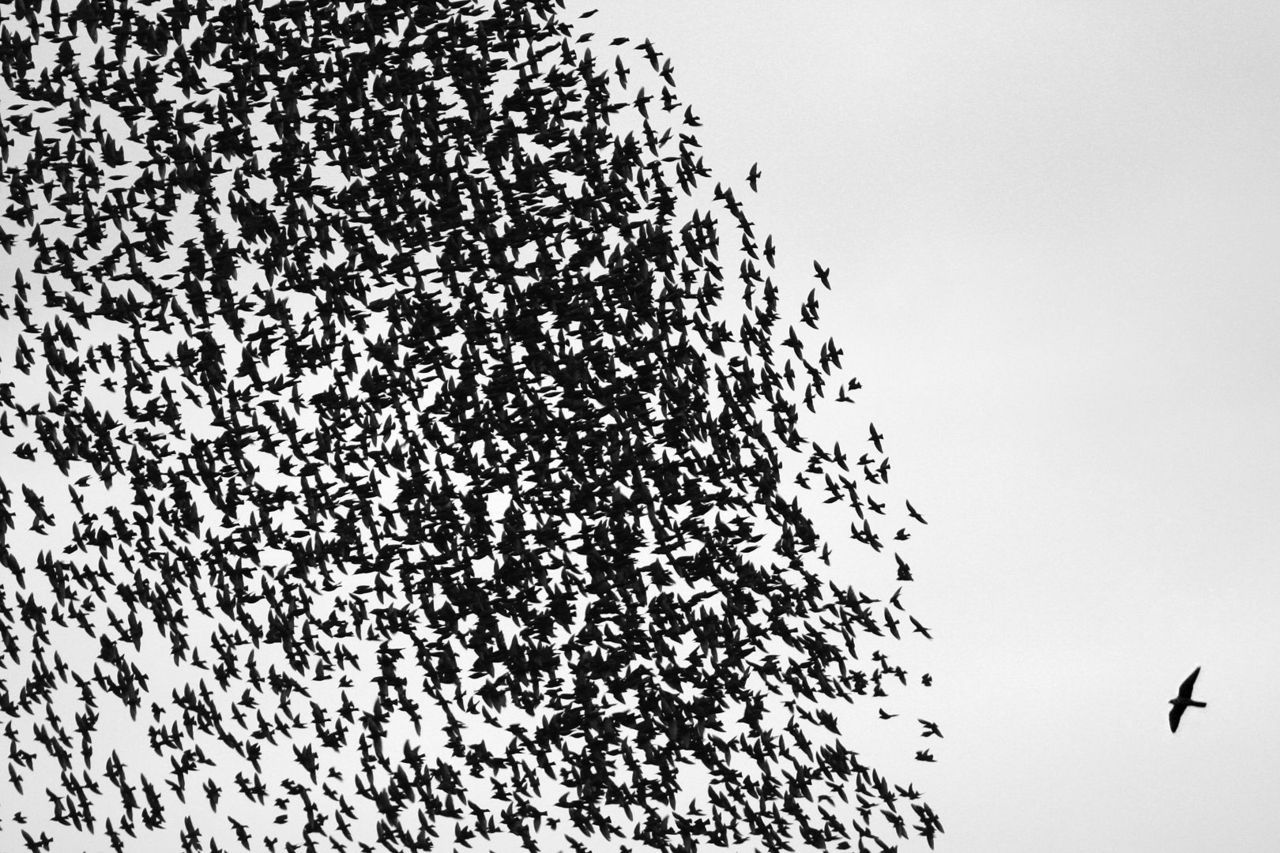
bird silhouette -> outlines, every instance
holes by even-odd
[[[1198,666],[1184,681],[1180,686],[1177,696],[1169,701],[1171,708],[1169,714],[1170,731],[1176,733],[1186,709],[1190,707],[1205,708],[1208,704],[1191,699],[1195,683],[1201,670]]]

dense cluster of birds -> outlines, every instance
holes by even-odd
[[[0,599],[0,849],[255,851],[886,849],[915,834],[932,843],[942,824],[918,792],[865,764],[840,732],[850,710],[917,681],[883,650],[911,632],[931,636],[895,593],[882,601],[825,575],[835,544],[883,565],[889,588],[914,579],[898,548],[925,516],[884,491],[891,467],[874,425],[825,448],[805,428],[825,405],[849,414],[857,385],[818,316],[831,271],[817,263],[807,299],[785,299],[775,282],[775,243],[759,236],[732,187],[710,183],[694,132],[700,121],[676,93],[672,62],[647,41],[614,38],[601,60],[583,23],[547,0],[12,0],[0,20],[0,152],[5,190],[0,223]],[[843,506],[850,535],[826,536],[814,520],[824,502]]]

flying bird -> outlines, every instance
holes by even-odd
[[[813,267],[815,271],[815,275],[826,289],[830,289],[829,276],[830,272],[830,268],[823,268],[815,259],[813,262]]]
[[[1197,667],[1180,686],[1177,697],[1168,701],[1172,707],[1169,714],[1170,727],[1172,732],[1176,733],[1184,712],[1189,707],[1207,708],[1206,703],[1193,700],[1191,696],[1201,668]]]
[[[882,444],[884,436],[876,430],[874,424],[870,424],[869,431],[870,438],[869,439],[878,453],[883,453],[883,446]]]

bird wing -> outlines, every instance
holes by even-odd
[[[1185,705],[1175,703],[1170,710],[1169,717],[1171,732],[1176,733],[1180,721],[1186,707]]]
[[[1183,702],[1190,700],[1194,686],[1201,668],[1197,667],[1180,686],[1178,694],[1178,701]]]

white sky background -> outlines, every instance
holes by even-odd
[[[811,259],[832,267],[833,288],[822,304],[865,388],[851,413],[846,447],[862,447],[868,417],[888,436],[897,483],[931,522],[912,539],[913,609],[936,634],[928,664],[937,681],[929,704],[946,737],[932,742],[938,765],[915,764],[916,777],[948,829],[938,848],[949,852],[1268,850],[1280,836],[1280,586],[1280,428],[1280,6],[1262,2],[889,3],[648,0],[609,4],[588,22],[598,54],[613,35],[648,36],[674,63],[678,92],[705,124],[696,132],[716,179],[734,183],[760,235],[772,232],[779,247],[780,284],[798,300],[812,287]],[[1167,730],[1167,700],[1196,665],[1204,666],[1196,693],[1210,708],[1189,711],[1177,736]],[[758,196],[745,191],[745,173],[755,160],[763,173]],[[629,66],[646,62],[625,45]]]

